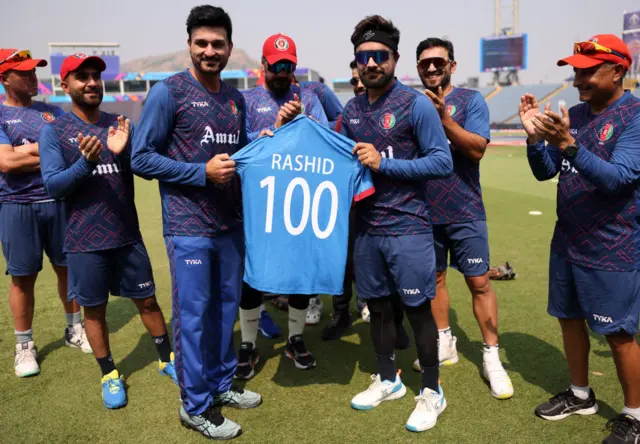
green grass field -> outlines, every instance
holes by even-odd
[[[413,398],[419,388],[419,375],[410,369],[416,351],[399,351],[397,361],[409,390],[405,398],[384,404],[367,413],[350,409],[350,399],[370,383],[369,375],[375,371],[375,361],[367,326],[358,320],[343,340],[323,343],[318,336],[330,313],[331,299],[324,297],[325,315],[319,326],[307,328],[305,338],[319,365],[312,371],[299,371],[283,356],[284,340],[257,340],[262,359],[257,376],[245,386],[262,394],[265,403],[251,411],[223,410],[226,415],[242,424],[244,433],[236,442],[257,443],[397,443],[426,442],[449,443],[601,443],[604,425],[622,406],[622,397],[611,355],[603,338],[592,335],[591,382],[600,401],[600,413],[591,417],[571,417],[558,423],[546,422],[533,416],[533,407],[569,385],[558,324],[546,312],[549,244],[555,219],[555,182],[538,183],[529,172],[524,147],[512,148],[490,148],[482,164],[482,181],[488,216],[493,263],[510,261],[520,275],[516,281],[493,283],[499,298],[501,356],[516,388],[512,400],[495,401],[481,375],[481,337],[472,312],[470,296],[460,275],[452,271],[448,282],[452,300],[452,327],[458,338],[459,364],[442,370],[441,377],[448,404],[435,429],[417,435],[405,430],[404,424],[415,405]],[[111,298],[108,312],[113,357],[129,385],[129,405],[119,411],[108,411],[101,405],[99,369],[93,357],[63,346],[64,315],[56,294],[54,276],[48,264],[37,282],[34,336],[41,355],[41,375],[20,381],[13,373],[13,324],[5,301],[0,318],[0,443],[175,443],[206,442],[200,435],[181,427],[178,420],[179,396],[176,385],[158,375],[155,349],[129,300]],[[156,182],[137,181],[137,200],[143,235],[153,263],[159,301],[169,322],[171,314],[170,275],[162,237],[161,212]],[[286,330],[286,314],[269,309],[277,321]],[[8,277],[0,280],[0,295],[8,295]],[[529,216],[531,209],[542,211],[542,216]],[[241,341],[237,323],[236,345]]]

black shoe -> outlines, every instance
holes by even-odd
[[[404,350],[409,348],[411,344],[410,339],[405,329],[403,324],[396,324],[396,343],[395,348],[398,350]]]
[[[295,335],[288,339],[285,352],[286,356],[293,360],[296,367],[304,370],[314,368],[316,365],[316,361],[306,348],[302,335]]]
[[[352,319],[351,315],[348,310],[344,311],[335,311],[330,321],[324,328],[321,333],[321,339],[327,341],[336,340],[342,337],[347,329],[352,325]]]
[[[254,369],[259,360],[259,354],[257,348],[254,348],[252,343],[248,342],[242,342],[238,354],[238,362],[234,378],[242,380],[247,380],[253,377],[255,373]]]
[[[557,394],[547,402],[540,405],[535,409],[535,414],[541,418],[554,421],[563,419],[573,414],[584,415],[588,415],[595,414],[598,410],[598,405],[596,401],[595,394],[591,388],[587,400],[583,400],[574,395],[572,390],[568,389],[567,391]]]
[[[636,444],[640,443],[640,421],[629,415],[623,413],[614,418],[609,420],[606,426],[606,429],[611,430],[611,434],[603,441],[603,444]]]

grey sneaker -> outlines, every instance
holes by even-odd
[[[218,408],[212,405],[201,415],[189,415],[182,404],[179,413],[180,422],[185,427],[196,431],[202,434],[205,438],[220,440],[230,440],[242,435],[242,430],[240,425],[228,419],[223,417]]]
[[[214,404],[217,406],[224,406],[242,409],[248,409],[258,407],[262,402],[261,396],[257,393],[233,387],[225,393],[217,395],[214,399]]]

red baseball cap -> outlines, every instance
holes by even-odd
[[[10,48],[5,49],[0,49],[0,74],[10,70],[25,71],[30,71],[38,67],[44,67],[48,65],[47,61],[43,59],[33,59],[29,50],[21,50]]]
[[[262,55],[266,60],[269,65],[275,64],[276,62],[285,60],[297,64],[297,52],[295,42],[289,37],[282,34],[276,34],[271,36],[264,42],[263,46]]]
[[[97,56],[88,56],[83,53],[77,53],[67,57],[63,62],[60,71],[60,76],[62,81],[67,77],[69,73],[75,71],[85,64],[90,62],[95,63],[98,68],[102,72],[106,70],[106,64],[103,59]]]
[[[626,44],[618,37],[612,34],[601,34],[593,37],[587,41],[574,43],[574,55],[562,59],[557,62],[558,66],[570,65],[576,68],[583,69],[590,68],[601,64],[605,62],[609,62],[621,64],[628,70],[632,62],[632,58],[629,50]]]

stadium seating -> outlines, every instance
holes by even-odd
[[[541,100],[553,92],[562,87],[562,84],[540,84],[536,85],[525,85],[511,86],[502,88],[500,92],[487,101],[489,108],[491,122],[502,122],[516,115],[521,96],[527,93],[531,93],[539,100]]]
[[[497,88],[494,87],[480,87],[476,88],[470,88],[479,91],[482,95],[485,98]]]

